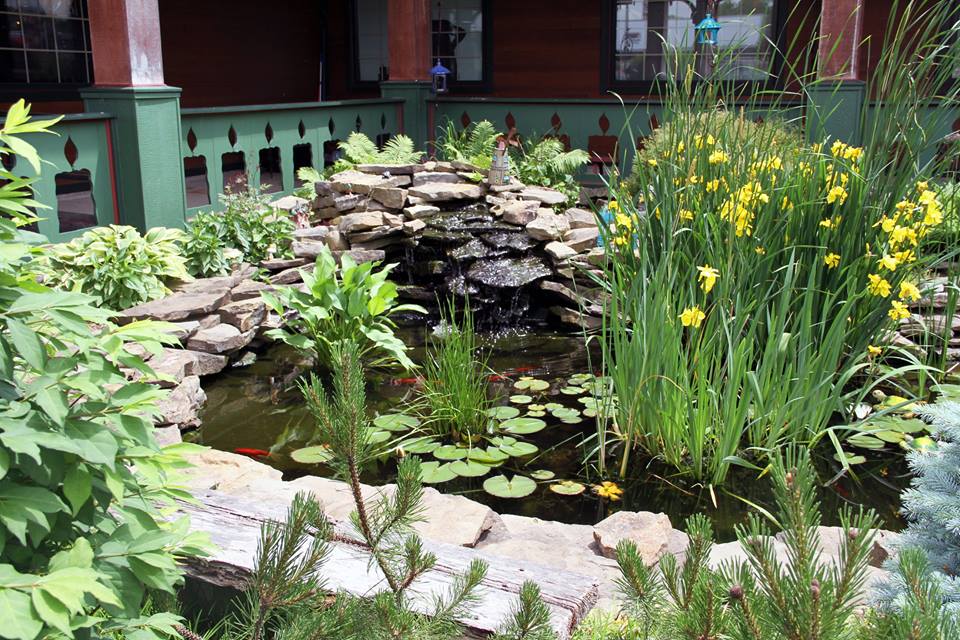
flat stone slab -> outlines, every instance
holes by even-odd
[[[235,301],[251,298],[260,298],[262,292],[271,292],[276,290],[276,287],[263,282],[251,280],[246,280],[237,285],[230,293],[231,299]]]
[[[388,178],[378,175],[355,170],[349,170],[333,175],[330,179],[332,189],[342,193],[350,193],[369,194],[374,187],[393,187],[410,185],[410,177],[406,175],[394,175]]]
[[[372,211],[366,211],[351,213],[343,216],[340,221],[338,227],[341,233],[353,233],[367,231],[380,227],[384,224],[383,216],[382,212]]]
[[[417,197],[427,202],[438,202],[471,199],[478,199],[484,197],[483,189],[480,185],[462,183],[454,184],[433,182],[413,187],[409,191],[409,195]]]
[[[593,535],[601,553],[606,557],[616,559],[616,546],[623,540],[631,540],[636,544],[639,554],[647,566],[653,566],[668,549],[668,542],[673,530],[669,517],[662,513],[619,511],[606,518],[593,527]]]
[[[209,449],[196,454],[187,455],[187,460],[195,466],[184,470],[187,487],[192,490],[210,490],[215,489],[227,492],[240,490],[270,481],[281,481],[282,472],[246,456],[214,449]]]
[[[278,209],[290,212],[297,212],[309,209],[310,205],[309,201],[300,197],[292,195],[286,195],[272,202],[271,206]]]
[[[206,400],[206,395],[200,385],[199,376],[188,376],[165,398],[157,403],[160,414],[157,422],[158,426],[174,424],[182,426],[194,426],[199,424],[199,412]]]
[[[171,288],[176,293],[194,293],[213,294],[220,293],[233,287],[239,280],[233,275],[204,278],[200,278],[190,281],[179,283]]]
[[[411,175],[423,171],[423,164],[360,164],[355,167],[356,170],[365,173],[381,175],[388,172],[391,176],[402,175]]]
[[[492,208],[492,212],[496,215],[502,216],[503,221],[517,226],[524,227],[538,216],[538,212],[540,203],[536,201],[528,201],[514,200],[505,202]]]
[[[423,204],[408,206],[403,210],[407,217],[411,219],[420,219],[430,217],[440,212],[439,207]]]
[[[227,366],[227,358],[223,356],[185,349],[175,349],[165,348],[161,354],[152,358],[149,362],[150,366],[156,373],[171,377],[174,382],[161,382],[161,386],[171,386],[181,383],[184,378],[191,376],[202,376],[217,373]]]
[[[556,205],[563,204],[567,199],[563,193],[555,190],[543,187],[527,187],[518,193],[520,198],[526,200],[535,200],[543,203],[547,205]]]
[[[567,218],[570,229],[591,228],[595,228],[598,226],[596,217],[592,211],[580,208],[570,208],[565,211],[563,215]]]
[[[384,260],[386,255],[383,250],[365,249],[353,249],[345,251],[333,251],[332,253],[338,264],[346,254],[357,263],[372,262]]]
[[[254,330],[243,332],[229,324],[219,324],[213,327],[199,331],[187,340],[187,348],[194,350],[217,354],[235,351],[248,345],[252,340],[255,334]]]
[[[305,264],[307,260],[315,260],[318,255],[323,251],[324,247],[328,246],[326,242],[321,241],[307,240],[299,241],[295,240],[292,244],[292,249],[295,255],[304,260]]]
[[[266,314],[266,305],[261,299],[251,298],[226,304],[217,310],[222,322],[232,325],[242,332],[257,328],[264,319]]]
[[[384,206],[393,210],[398,210],[404,207],[407,199],[408,191],[405,189],[393,187],[374,187],[370,193],[370,197]]]
[[[599,229],[596,226],[592,227],[586,227],[571,229],[564,233],[563,237],[564,243],[576,252],[585,252],[597,247],[597,241],[599,237]]]
[[[322,240],[330,234],[331,227],[327,225],[320,225],[301,229],[297,229],[293,232],[293,236],[295,239],[308,240]]]
[[[175,321],[184,320],[192,316],[208,314],[214,311],[230,299],[231,290],[226,289],[217,293],[176,293],[161,299],[137,305],[121,312],[122,318],[130,320],[153,319],[163,321]]]
[[[560,261],[567,259],[578,254],[576,250],[563,243],[556,241],[552,241],[544,246],[544,251],[555,260]]]
[[[526,224],[526,231],[533,238],[541,241],[562,240],[565,234],[570,230],[568,221],[564,216],[537,210],[539,211],[536,217]]]
[[[281,285],[293,284],[302,281],[301,267],[292,267],[279,272],[269,277],[270,284]]]
[[[298,267],[305,265],[307,261],[305,259],[297,257],[292,259],[269,259],[261,261],[260,266],[265,269],[271,271],[280,271],[291,268]]]
[[[412,184],[414,187],[430,183],[446,183],[453,184],[463,182],[456,173],[440,171],[424,171],[413,175]]]

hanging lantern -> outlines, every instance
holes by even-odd
[[[716,46],[718,43],[718,35],[721,25],[716,19],[714,19],[711,13],[707,13],[704,19],[695,26],[696,39],[699,44],[704,45]]]
[[[451,72],[446,67],[442,65],[438,58],[436,64],[430,71],[430,73],[432,80],[432,92],[435,94],[444,94],[448,92],[447,79]]]

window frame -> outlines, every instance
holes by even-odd
[[[617,80],[615,71],[616,57],[614,50],[616,39],[616,8],[617,0],[602,0],[601,33],[601,92],[606,93],[611,91],[620,93],[650,95],[657,92],[657,80],[630,81]],[[765,88],[774,88],[783,85],[781,70],[784,64],[782,48],[789,11],[786,0],[773,0],[773,17],[772,22],[774,31],[771,39],[776,46],[773,56],[772,66],[774,75],[764,80],[741,80],[733,81],[732,86],[738,89],[761,86]]]

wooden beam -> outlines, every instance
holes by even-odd
[[[479,599],[460,620],[469,633],[477,637],[485,637],[493,633],[510,614],[517,601],[517,595],[523,582],[531,579],[539,585],[545,603],[550,610],[552,625],[562,640],[569,639],[574,626],[594,607],[598,597],[598,585],[593,579],[569,572],[558,571],[527,562],[490,556],[465,548],[423,540],[423,547],[438,557],[435,567],[420,578],[410,590],[414,607],[423,612],[430,612],[431,595],[447,593],[455,575],[464,571],[474,558],[483,558],[488,564],[487,574],[477,591]],[[218,549],[211,557],[189,561],[186,565],[187,575],[213,585],[238,589],[244,589],[253,566],[262,523],[272,520],[283,522],[290,496],[282,496],[270,503],[205,490],[195,495],[200,504],[181,504],[180,511],[191,518],[191,530],[207,532]],[[367,597],[386,588],[382,573],[371,564],[369,554],[361,545],[332,541],[330,554],[323,567],[322,575],[330,589]],[[334,522],[337,537],[356,539],[346,523]]]
[[[142,86],[164,86],[158,0],[88,0],[89,23],[95,82],[96,86],[117,87]]]
[[[859,60],[859,49],[863,36],[864,0],[823,0],[820,27],[819,58],[821,77],[836,80],[862,80]]]
[[[430,80],[429,70],[433,65],[431,59],[431,9],[429,0],[388,0],[388,27],[389,77],[390,81],[403,81]]]

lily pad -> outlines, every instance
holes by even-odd
[[[530,379],[522,378],[513,384],[514,388],[518,390],[524,390],[532,392],[541,392],[547,390],[550,386],[549,382],[543,380],[530,378]]]
[[[497,497],[514,499],[525,497],[533,493],[536,489],[536,484],[534,480],[525,476],[516,475],[508,479],[505,475],[500,475],[488,479],[484,481],[483,486],[484,490]]]
[[[295,450],[291,452],[290,457],[295,461],[302,464],[323,464],[333,460],[333,455],[328,445],[318,445],[316,446],[311,446]]]
[[[536,480],[541,481],[550,480],[555,477],[555,473],[552,471],[544,469],[539,469],[530,473],[530,477]]]
[[[403,442],[399,445],[408,453],[415,454],[426,454],[434,452],[441,444],[428,435],[423,437],[415,438]]]
[[[369,438],[369,444],[379,444],[383,443],[387,441],[392,437],[392,433],[390,431],[382,430],[374,430],[371,434]]]
[[[500,426],[501,430],[511,434],[526,435],[539,432],[547,426],[545,421],[535,418],[517,417],[501,422]]]
[[[527,404],[531,403],[533,399],[530,395],[518,394],[509,397],[509,401],[515,404]]]
[[[866,458],[861,455],[857,455],[847,452],[843,452],[844,457],[846,460],[847,464],[851,466],[861,464],[866,462]],[[843,460],[837,452],[833,456],[837,461],[842,462]]]
[[[497,447],[492,446],[485,449],[476,448],[469,451],[467,458],[484,465],[497,465],[502,463],[508,459],[509,455]]]
[[[526,415],[527,417],[536,418],[541,418],[545,416],[547,412],[543,411],[535,411],[531,410],[533,411],[528,411]]]
[[[889,395],[884,398],[882,402],[877,405],[877,409],[888,409],[892,408],[897,412],[908,412],[916,409],[916,403],[915,403],[904,397],[895,395]]]
[[[871,450],[878,450],[884,448],[885,445],[883,441],[871,435],[865,434],[858,434],[847,438],[847,443],[856,447]]]
[[[544,406],[546,410],[551,411],[565,407],[562,404],[554,402],[549,402],[551,403],[546,403]]]
[[[898,443],[904,440],[907,434],[897,431],[887,430],[885,431],[880,431],[870,434],[886,443]]]
[[[489,441],[492,445],[497,446],[508,445],[517,443],[517,439],[509,436],[497,436],[490,439]]]
[[[547,409],[546,405],[540,404],[528,404],[528,410],[531,411],[545,412]],[[508,417],[514,417],[513,415]]]
[[[938,388],[940,396],[937,400],[960,400],[960,385],[956,384],[941,384]]]
[[[441,464],[435,461],[429,461],[427,462],[422,462],[420,466],[421,472],[421,481],[428,484],[443,483],[454,479],[457,475],[450,468],[450,464]]]
[[[398,432],[407,431],[420,425],[420,420],[416,417],[400,413],[392,413],[378,416],[373,420],[373,424],[380,429],[393,432]]]
[[[864,423],[863,429],[868,430],[889,430],[907,434],[917,433],[929,430],[928,425],[922,420],[914,418],[908,419],[889,415],[874,418]]]
[[[910,449],[921,451],[932,451],[937,449],[937,442],[932,438],[928,436],[921,436],[919,437],[906,439],[902,445]]]
[[[516,417],[520,414],[520,410],[516,407],[508,406],[496,406],[498,407],[493,407],[486,410],[486,415],[492,418],[500,420],[504,420]]]
[[[519,441],[510,444],[501,444],[499,447],[500,451],[512,457],[522,457],[534,454],[539,450],[537,446],[531,443]]]
[[[469,460],[459,460],[448,464],[450,470],[458,476],[465,477],[479,477],[487,474],[491,468],[490,466]]]
[[[466,458],[468,454],[468,450],[452,445],[444,445],[439,447],[432,452],[434,457],[440,460],[452,461],[453,460],[460,460]]]
[[[560,392],[565,395],[581,395],[587,392],[585,388],[578,386],[568,386],[560,389]]]
[[[552,492],[562,495],[566,495],[570,496],[582,494],[586,489],[585,485],[571,480],[564,480],[550,485],[549,488]]]

